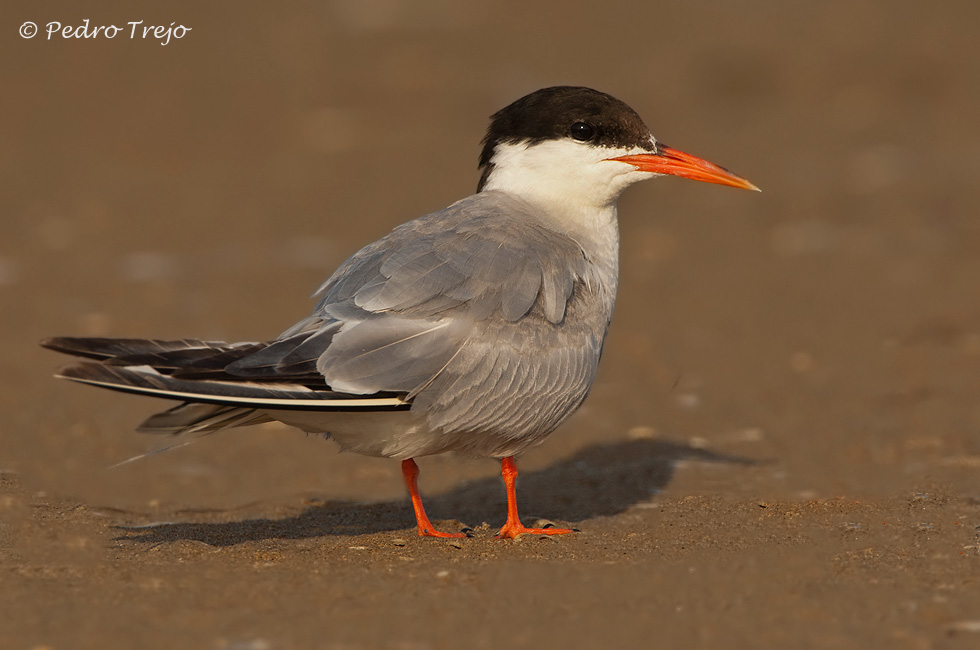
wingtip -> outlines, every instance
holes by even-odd
[[[38,342],[41,347],[52,350],[61,351],[64,346],[65,337],[45,337]]]
[[[59,367],[54,373],[54,378],[64,379],[74,381],[84,381],[86,366],[94,364],[87,364],[84,362],[79,363],[69,364]]]
[[[44,348],[59,352],[76,356],[89,356],[92,349],[93,343],[98,343],[105,339],[86,337],[56,336],[54,337],[47,337],[40,340],[39,345]]]

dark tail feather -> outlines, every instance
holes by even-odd
[[[334,398],[339,395],[328,390],[314,390],[302,384],[276,384],[265,382],[239,381],[235,382],[188,379],[163,373],[147,365],[128,366],[88,361],[82,361],[59,369],[56,376],[67,379],[120,391],[188,401],[230,404],[234,402],[255,400],[250,406],[257,406],[264,403],[271,406],[277,401],[303,399],[322,400]]]
[[[160,368],[178,368],[191,365],[230,353],[237,353],[232,357],[236,359],[265,347],[264,343],[241,343],[209,342],[192,339],[165,341],[161,340],[87,337],[54,337],[40,341],[43,347],[75,356],[127,365],[148,365]]]
[[[153,415],[138,426],[137,431],[147,433],[158,433],[175,434],[194,433],[207,434],[228,428],[271,422],[271,418],[250,408],[194,403],[185,403]]]
[[[278,382],[287,379],[322,384],[322,376],[316,371],[316,360],[322,350],[306,353],[307,349],[300,344],[300,352],[289,356],[286,366],[280,363],[290,350],[301,342],[292,340],[287,341],[231,343],[186,339],[166,341],[162,340],[71,337],[55,337],[41,341],[41,346],[60,352],[97,361],[108,366],[149,366],[161,373],[183,379],[226,379],[232,381],[245,378]],[[323,348],[330,338],[321,336]],[[302,334],[302,338],[311,338],[309,334]]]

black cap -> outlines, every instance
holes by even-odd
[[[638,114],[625,103],[607,94],[586,87],[556,86],[536,91],[517,100],[493,115],[484,142],[478,165],[483,171],[478,189],[482,188],[492,168],[491,160],[498,145],[502,143],[526,143],[531,145],[546,141],[566,138],[586,142],[598,147],[621,148],[639,148],[655,151],[650,132]]]

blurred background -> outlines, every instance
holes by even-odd
[[[490,114],[529,91],[556,84],[587,85],[620,97],[640,113],[660,140],[735,170],[764,189],[761,195],[667,178],[633,188],[621,199],[622,271],[617,311],[594,392],[579,414],[523,462],[532,471],[592,447],[650,438],[766,462],[721,476],[704,471],[679,472],[667,489],[682,494],[729,492],[783,497],[890,494],[933,479],[974,492],[980,457],[980,222],[977,218],[980,168],[980,61],[975,40],[980,4],[965,1],[697,2],[452,2],[448,0],[333,0],[278,3],[13,2],[2,10],[0,53],[4,94],[0,137],[0,465],[29,487],[106,506],[145,509],[151,504],[227,507],[307,493],[354,499],[398,498],[403,491],[396,462],[338,455],[332,444],[272,425],[225,434],[118,468],[115,463],[170,443],[131,432],[159,403],[56,381],[50,375],[65,360],[36,346],[41,337],[66,334],[247,340],[271,338],[313,309],[309,294],[350,254],[402,222],[443,207],[475,190],[478,147]],[[45,38],[46,22],[76,26],[182,24],[191,30],[165,45],[151,38]],[[443,492],[498,470],[489,460],[435,458],[423,462],[423,491]],[[41,26],[32,40],[16,34],[24,20]]]

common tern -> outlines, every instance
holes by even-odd
[[[43,346],[84,359],[60,370],[59,377],[110,389],[177,400],[182,404],[148,417],[139,431],[202,434],[275,420],[334,439],[345,451],[400,460],[421,536],[464,537],[463,533],[438,532],[427,516],[418,490],[416,457],[453,451],[499,458],[508,501],[507,520],[496,536],[569,533],[569,528],[525,528],[517,514],[515,455],[545,439],[581,405],[592,385],[613,311],[618,279],[617,199],[627,186],[665,174],[757,191],[750,182],[704,160],[658,143],[635,110],[616,98],[586,87],[545,87],[514,102],[492,116],[479,160],[480,177],[477,192],[439,211],[408,222],[353,255],[314,293],[319,300],[312,314],[271,341],[240,343],[176,340],[58,337],[42,341]]]

